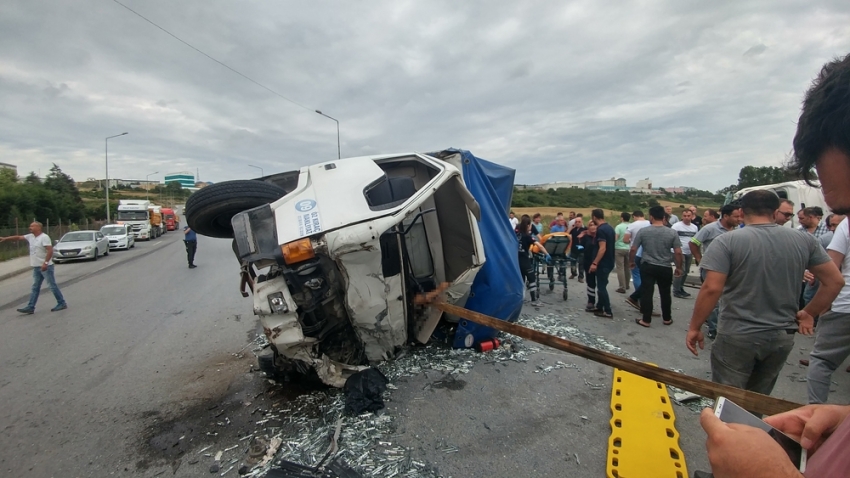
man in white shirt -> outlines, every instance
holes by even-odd
[[[632,239],[634,238],[638,230],[650,226],[650,222],[645,219],[644,213],[640,210],[635,210],[632,214],[633,221],[628,227],[623,237],[622,241],[626,244],[630,244]],[[636,268],[632,270],[632,281],[635,287],[634,295],[636,298],[634,303],[638,303],[640,296],[639,290],[641,283],[639,267],[642,250],[639,250],[636,259]]]
[[[834,231],[834,236],[827,249],[827,253],[841,271],[844,278],[845,284],[838,296],[833,302],[830,311],[819,317],[815,343],[810,356],[807,378],[808,403],[826,403],[829,393],[832,374],[850,354],[850,226],[846,217]]]
[[[58,304],[50,311],[58,311],[67,309],[67,305],[55,281],[52,258],[53,254],[53,247],[50,238],[42,232],[42,223],[34,222],[29,226],[30,234],[16,236],[0,237],[0,242],[11,240],[24,240],[29,243],[30,257],[30,265],[33,270],[33,284],[28,305],[16,311],[25,314],[33,314],[43,281],[46,277]]]
[[[692,295],[685,291],[683,287],[692,262],[692,255],[689,245],[691,241],[695,236],[699,229],[697,225],[692,223],[694,216],[692,210],[685,209],[682,214],[682,220],[673,224],[672,229],[677,233],[682,246],[683,258],[683,274],[673,280],[673,295],[678,298],[688,298]]]
[[[516,217],[514,212],[510,210],[509,215],[509,221],[513,229],[516,230],[517,227],[519,223],[519,219],[517,218]]]

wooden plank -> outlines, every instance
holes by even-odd
[[[648,379],[654,380],[686,390],[704,397],[715,399],[722,395],[751,412],[769,415],[780,413],[803,406],[801,404],[693,377],[680,373],[632,360],[512,323],[501,320],[443,302],[433,301],[435,295],[416,297],[419,304],[428,304],[443,311],[485,326],[594,361],[632,373]]]

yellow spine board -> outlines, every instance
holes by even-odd
[[[635,375],[615,368],[611,400],[612,418],[610,422],[612,430],[609,440],[606,469],[608,478],[689,478],[684,455],[679,446],[679,434],[675,427],[675,418],[670,399],[664,384]]]

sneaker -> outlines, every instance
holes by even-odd
[[[65,303],[61,304],[57,304],[53,309],[52,307],[51,312],[54,312],[64,310],[68,308],[67,304]]]
[[[33,308],[26,307],[22,308],[16,309],[17,312],[24,314],[32,314],[34,313],[34,309]]]
[[[542,304],[539,300],[537,301],[531,301],[530,304],[531,306],[536,307],[540,307]]]
[[[597,310],[594,303],[588,303],[586,306],[585,311],[588,312],[592,313],[596,311]]]
[[[689,297],[678,291],[673,293],[673,296],[677,298],[684,299]]]
[[[613,314],[605,312],[606,311],[600,310],[596,310],[594,313],[595,316],[605,318],[613,318]]]
[[[578,276],[575,274],[571,274],[569,277],[570,280],[574,279]]]
[[[585,278],[579,278],[578,281],[579,283],[583,283],[585,282],[584,279]]]
[[[189,269],[193,269],[197,267],[196,265],[192,264],[191,263],[188,267]]]
[[[640,310],[640,304],[636,301],[631,298],[631,297],[627,297],[629,298],[625,299],[625,302],[633,307],[638,310]]]
[[[621,288],[619,288],[615,291],[622,294],[625,294],[626,290],[627,289]]]

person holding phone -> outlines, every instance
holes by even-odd
[[[710,408],[704,409],[699,420],[708,436],[706,446],[714,478],[835,478],[846,476],[850,466],[850,455],[846,451],[850,444],[850,406],[828,405],[809,405],[791,411],[765,418],[766,423],[796,440],[807,450],[809,455],[805,473],[801,473],[788,458],[785,450],[765,431],[754,427],[721,421]]]
[[[718,478],[784,478],[788,477],[825,478],[847,476],[850,465],[850,422],[850,407],[833,405],[808,405],[785,413],[766,418],[765,422],[800,442],[809,454],[807,470],[804,475],[795,469],[779,445],[762,430],[744,425],[725,424],[708,408],[701,414],[701,423],[708,436],[706,446],[714,475]],[[812,170],[816,168],[827,205],[836,214],[850,214],[850,140],[847,135],[847,122],[850,117],[850,54],[826,64],[806,94],[794,141],[794,154],[788,167],[805,179],[812,179]],[[822,313],[826,307],[811,312]]]

